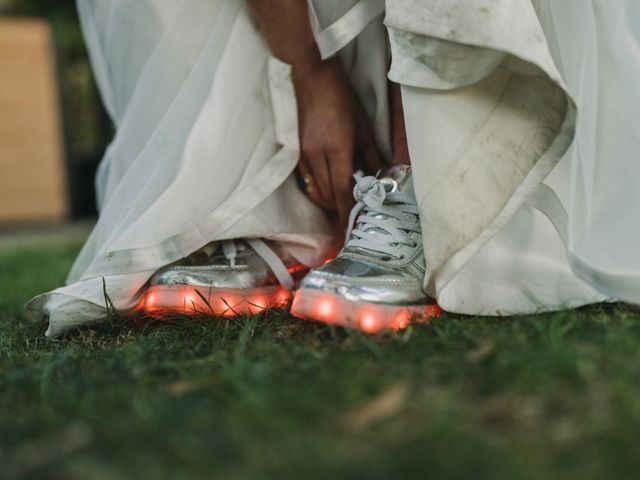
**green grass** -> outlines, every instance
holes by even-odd
[[[444,317],[427,326],[413,327],[403,333],[376,337],[295,321],[282,311],[233,321],[184,321],[168,324],[116,320],[96,328],[84,328],[56,341],[43,338],[44,326],[24,319],[20,306],[29,296],[60,284],[78,248],[55,247],[0,253],[0,461],[3,478],[97,479],[296,478],[458,478],[553,479],[636,478],[640,465],[640,312],[626,306],[599,306],[556,314],[507,319]]]

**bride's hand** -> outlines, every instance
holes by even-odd
[[[298,104],[301,153],[299,169],[306,181],[308,195],[321,206],[338,211],[342,224],[346,225],[350,208],[353,203],[351,191],[356,153],[370,172],[376,172],[382,165],[373,133],[366,116],[361,108],[337,59],[322,61],[310,24],[307,2],[299,0],[280,0],[276,2],[265,0],[247,0],[273,55],[292,66],[294,83]]]
[[[353,202],[352,191],[356,154],[370,173],[374,173],[382,167],[382,159],[378,151],[374,134],[368,119],[351,88],[341,66],[337,60],[324,61],[313,73],[299,73],[294,66],[293,78],[298,104],[301,156],[298,168],[303,177],[307,179],[307,193],[312,200],[327,209],[337,210],[342,224],[346,225]]]

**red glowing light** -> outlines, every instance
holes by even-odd
[[[395,317],[391,326],[392,329],[397,330],[402,329],[408,327],[411,321],[411,313],[405,310],[398,313]]]
[[[335,306],[333,301],[329,298],[325,298],[320,301],[317,308],[318,315],[324,318],[330,317],[334,314],[335,310]]]
[[[153,309],[157,303],[157,296],[155,293],[151,293],[146,296],[145,303],[145,308]]]
[[[240,303],[240,299],[234,295],[224,295],[221,299],[223,303],[227,308],[231,307],[232,308],[234,307]]]
[[[431,319],[436,318],[441,316],[442,312],[441,308],[437,304],[427,306],[424,310],[415,312],[414,319],[415,323],[421,324],[428,323]]]
[[[234,317],[242,312],[239,306],[241,303],[240,299],[236,295],[226,294],[222,297],[220,297],[220,302],[219,304],[221,313],[225,317]]]
[[[275,307],[284,307],[291,299],[292,295],[287,289],[280,287],[268,287],[244,290],[236,289],[219,289],[209,292],[208,296],[203,297],[198,290],[184,286],[150,287],[140,299],[139,309],[154,317],[166,313],[176,312],[234,317],[240,315],[250,315],[257,314],[264,310]]]
[[[371,313],[365,313],[362,317],[360,321],[360,326],[363,331],[371,333],[377,331],[377,321],[375,316]]]
[[[267,307],[268,301],[266,297],[262,296],[256,296],[249,298],[248,301],[251,305],[259,308],[263,310]]]
[[[185,293],[183,299],[184,304],[186,308],[188,308],[195,309],[197,297],[194,294],[190,293]]]
[[[289,298],[289,292],[284,289],[280,289],[275,298],[275,302],[277,306],[282,306],[286,304]]]

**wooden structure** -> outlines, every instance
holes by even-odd
[[[51,29],[45,21],[0,17],[0,224],[6,224],[61,220],[68,215],[68,207],[65,167],[63,156],[62,131]]]

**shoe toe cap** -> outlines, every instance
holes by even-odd
[[[153,275],[150,281],[151,285],[191,286],[196,287],[219,288],[244,289],[273,284],[276,282],[269,273],[247,270],[219,269],[207,268],[171,267],[160,271]]]
[[[351,261],[347,259],[340,258],[317,269],[312,270],[303,280],[300,287],[302,289],[321,291],[334,296],[338,296],[353,302],[386,304],[393,305],[411,305],[427,303],[429,299],[424,293],[420,282],[409,275],[403,275],[395,270],[366,262]]]

